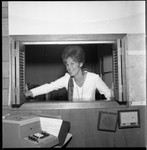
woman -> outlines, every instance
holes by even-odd
[[[38,87],[30,90],[25,93],[26,97],[31,96],[33,97],[51,92],[51,91],[60,89],[65,87],[68,91],[68,100],[71,101],[95,101],[95,92],[97,88],[99,92],[105,96],[107,100],[111,100],[111,91],[99,76],[100,75],[91,72],[85,71],[82,68],[83,64],[84,66],[85,58],[85,54],[81,46],[69,46],[64,49],[62,56],[63,61],[66,67],[68,73],[64,73],[66,74],[62,77],[48,84],[45,84]]]

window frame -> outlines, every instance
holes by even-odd
[[[85,42],[94,43],[92,42],[107,43],[117,43],[118,40],[123,39],[123,36],[124,38],[126,34],[69,34],[71,35],[64,34],[62,34],[57,35],[12,35],[10,36],[11,40],[11,45],[14,45],[19,42],[18,41],[22,44],[31,43],[29,44],[36,43],[60,43]],[[23,103],[16,104],[16,100],[14,105],[14,98],[15,96],[13,95],[15,92],[19,92],[18,89],[13,89],[14,87],[14,76],[13,65],[11,62],[12,72],[10,75],[12,75],[11,80],[12,85],[11,92],[12,96],[13,94],[11,101],[12,102],[12,106],[19,106],[23,104],[23,107],[29,107],[33,108],[37,105],[40,109],[41,105],[45,110],[47,106],[47,108],[55,109],[64,108],[62,109],[71,108],[99,108],[118,106],[123,106],[113,101],[109,102],[107,101],[83,102],[71,102],[73,103],[68,102],[64,101],[60,102],[43,102],[43,103],[47,103],[45,105],[40,102],[26,103],[23,102]],[[126,88],[124,88],[125,90],[126,98],[127,98],[127,94]],[[127,99],[126,101],[125,106],[128,106]],[[125,79],[123,79],[126,83],[126,76],[125,74]],[[106,104],[110,103],[112,106]],[[124,67],[125,67],[124,63],[123,66]],[[126,68],[123,69],[126,70]]]

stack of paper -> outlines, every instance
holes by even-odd
[[[42,130],[47,132],[57,137],[58,137],[60,130],[63,120],[61,119],[50,118],[44,117],[38,117],[40,118],[40,122],[41,128]]]

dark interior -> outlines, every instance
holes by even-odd
[[[66,44],[58,44],[54,45],[25,45],[25,82],[28,86],[29,90],[40,85],[47,83],[49,83],[61,77],[65,74],[66,70],[61,57],[63,51],[66,46],[69,46]],[[86,56],[85,64],[84,64],[83,68],[87,69],[88,71],[103,75],[104,73],[103,63],[103,59],[108,57],[112,57],[112,44],[80,44],[80,46],[84,49]],[[63,88],[56,91],[53,91],[48,94],[35,97],[36,98],[27,98],[27,101],[67,101],[67,93],[66,89]],[[103,95],[101,95],[97,90],[96,93],[96,100],[98,100],[105,99]],[[111,74],[112,72],[112,67],[110,70]]]

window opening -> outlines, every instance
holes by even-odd
[[[61,77],[65,74],[66,70],[64,65],[62,61],[62,57],[61,56],[64,49],[67,45],[68,44],[56,45],[52,44],[54,45],[26,45],[25,48],[25,75],[26,81],[25,81],[28,86],[29,89],[33,88],[46,83],[49,83]],[[80,45],[84,50],[86,55],[86,59],[85,64],[83,67],[83,69],[99,74],[107,85],[111,88],[113,80],[112,73],[112,44],[80,44]],[[50,92],[50,93],[43,95],[37,96],[33,98],[27,98],[27,101],[67,101],[67,93],[66,89],[58,89],[60,90]],[[96,92],[96,100],[101,100],[106,98],[97,91]],[[100,68],[100,62],[102,66]]]
[[[125,48],[119,47],[121,46],[120,39],[124,37],[124,35],[114,35],[108,36],[104,35],[99,36],[97,35],[90,38],[95,39],[93,43],[91,39],[90,41],[87,34],[83,36],[79,35],[75,36],[71,36],[71,40],[73,43],[68,40],[68,36],[62,37],[62,39],[54,40],[54,36],[51,36],[53,40],[48,39],[55,42],[49,42],[42,44],[39,41],[36,45],[35,42],[31,42],[31,38],[35,41],[34,37],[30,36],[25,37],[21,36],[19,41],[18,37],[13,37],[12,40],[12,82],[12,105],[22,104],[27,101],[35,101],[33,102],[42,101],[64,101],[67,99],[61,94],[58,93],[65,93],[62,91],[53,91],[53,93],[45,94],[43,98],[37,98],[37,100],[33,99],[26,99],[23,93],[26,84],[30,84],[30,89],[34,86],[42,85],[44,83],[49,83],[64,75],[66,70],[64,64],[63,64],[61,55],[63,50],[65,46],[75,44],[84,47],[86,55],[86,62],[84,67],[88,70],[95,73],[99,74],[104,81],[110,88],[114,85],[114,96],[116,101],[123,102],[128,101],[124,97],[126,93],[126,78],[122,79],[125,74],[125,62],[123,62],[125,59]],[[98,91],[96,91],[96,100],[100,100],[104,99],[103,95],[99,95]],[[114,40],[106,42],[108,41],[103,42],[97,40],[102,37],[105,39],[109,38]],[[39,67],[44,69],[47,72],[40,71],[36,72],[33,70]],[[83,42],[76,43],[75,39],[81,38],[84,39]],[[36,76],[35,78],[31,77],[31,74]],[[47,75],[52,73],[52,77]],[[27,42],[23,42],[23,38]],[[33,65],[36,63],[36,68]],[[36,83],[35,81],[29,79],[35,79]],[[49,66],[50,63],[53,66]],[[58,96],[52,96],[56,94]],[[46,68],[51,68],[47,70]],[[61,43],[57,41],[61,41]],[[45,64],[43,68],[43,64]]]

